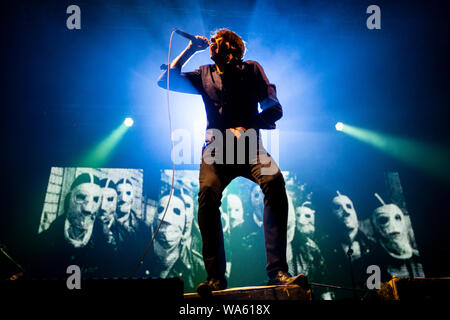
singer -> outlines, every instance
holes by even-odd
[[[276,96],[275,86],[270,83],[261,65],[255,61],[242,61],[246,49],[244,41],[235,33],[224,28],[215,32],[210,40],[202,36],[194,36],[177,32],[191,40],[186,48],[159,77],[158,86],[167,89],[167,72],[169,72],[169,89],[180,92],[200,94],[204,101],[207,118],[207,131],[205,144],[202,151],[202,162],[200,166],[198,204],[198,220],[202,238],[202,249],[203,259],[207,273],[207,280],[196,288],[200,295],[227,288],[227,281],[225,277],[226,265],[220,208],[223,191],[234,178],[241,176],[256,182],[261,188],[265,196],[263,217],[266,255],[266,270],[270,285],[284,285],[294,283],[296,279],[289,274],[286,257],[288,203],[283,175],[274,161],[262,146],[259,134],[259,129],[275,129],[275,122],[282,117],[282,108]],[[212,128],[223,133],[224,139],[231,139],[226,133],[233,132],[232,139],[245,139],[246,132],[252,129],[258,134],[258,154],[265,154],[276,169],[273,174],[262,174],[263,163],[259,160],[255,163],[236,164],[222,163],[210,163],[205,161],[204,154],[208,147],[216,138],[210,134]],[[210,56],[215,64],[203,65],[193,72],[181,72],[182,66],[197,52],[205,50],[209,46]],[[258,113],[258,102],[263,111]]]

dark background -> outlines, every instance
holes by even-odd
[[[362,219],[378,204],[372,194],[384,186],[383,174],[387,171],[399,172],[426,275],[432,277],[449,276],[449,175],[432,175],[398,160],[369,145],[333,130],[337,120],[371,130],[439,146],[449,152],[448,108],[449,104],[449,20],[445,1],[230,1],[214,4],[207,1],[1,1],[1,57],[2,207],[0,215],[0,242],[6,245],[9,253],[25,266],[37,231],[51,166],[80,166],[80,157],[106,136],[130,114],[137,122],[125,135],[104,167],[144,169],[144,191],[151,197],[159,192],[160,169],[170,168],[170,139],[165,93],[156,86],[160,65],[166,61],[170,33],[174,27],[205,35],[215,28],[228,27],[237,32],[249,43],[246,58],[261,61],[270,80],[276,83],[280,100],[284,108],[284,118],[277,123],[280,130],[280,164],[283,170],[294,172],[317,192],[317,198],[326,201],[336,189],[359,200],[354,203]],[[175,96],[171,105],[175,128],[190,128],[193,118],[204,116],[201,103],[187,105]],[[367,30],[365,9],[373,3],[381,7],[381,30]],[[80,5],[82,30],[68,30],[66,8],[72,4]],[[189,70],[209,61],[205,52],[186,65]],[[187,40],[174,36],[172,59],[186,44]]]

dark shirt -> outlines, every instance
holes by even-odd
[[[203,65],[193,72],[183,72],[179,69],[171,69],[169,75],[169,89],[180,92],[198,94],[202,96],[205,106],[207,117],[207,129],[215,129],[224,130],[228,128],[243,127],[247,129],[252,128],[257,129],[276,129],[275,122],[282,117],[282,108],[277,98],[275,85],[270,84],[261,65],[255,61],[239,61],[227,65],[221,75],[215,65]],[[160,87],[167,88],[167,71],[164,71],[157,82]],[[259,103],[263,112],[258,113],[258,103]]]
[[[134,210],[131,211],[127,221],[120,222],[116,219],[111,228],[117,240],[117,262],[115,268],[115,273],[119,276],[129,276],[137,266],[144,253],[151,238],[151,229],[143,220],[139,218]],[[142,265],[134,276],[143,276],[146,268]],[[144,265],[148,264],[148,258],[146,258],[143,263]]]
[[[324,258],[322,252],[313,239],[309,239],[303,234],[296,230],[294,238],[292,242],[292,251],[293,255],[292,260],[292,273],[295,275],[302,273],[306,275],[311,282],[319,282],[326,278],[326,271]]]
[[[425,277],[425,276],[418,251],[413,251],[413,255],[407,259],[401,259],[392,257],[381,245],[378,241],[376,246],[375,246],[369,261],[370,265],[376,265],[380,267],[381,275],[381,282],[386,282],[392,279],[392,277],[406,278]]]
[[[165,278],[181,278],[184,283],[184,292],[188,293],[190,292],[194,292],[198,284],[206,279],[206,274],[201,253],[200,253],[190,247],[183,250]],[[149,262],[148,266],[150,270],[150,276],[159,277],[164,268],[161,262],[160,257],[152,250],[149,255]]]
[[[65,216],[60,216],[50,225],[49,229],[41,233],[38,237],[39,249],[33,269],[34,277],[39,278],[51,278],[62,279],[67,277],[66,268],[71,265],[76,265],[80,267],[83,278],[93,278],[107,276],[109,270],[104,257],[111,257],[112,252],[105,252],[106,246],[96,229],[98,225],[94,223],[94,229],[90,238],[86,245],[80,248],[76,248],[66,240],[64,234]]]
[[[294,275],[302,274],[306,275],[311,283],[324,283],[327,279],[327,269],[323,255],[315,239],[308,237],[297,230],[296,229],[295,235],[291,243],[292,249],[292,259],[290,263],[291,265],[289,271]],[[330,290],[328,288],[319,286],[312,286],[313,299],[318,300],[322,299],[324,294],[329,294]]]
[[[359,229],[353,242],[359,242],[360,250],[361,255],[357,258],[353,257],[350,267],[349,257],[341,247],[342,239],[334,234],[330,234],[321,239],[319,245],[323,254],[327,268],[326,276],[324,280],[325,283],[350,289],[353,287],[352,278],[353,274],[356,289],[366,289],[366,282],[368,275],[366,271],[371,262],[370,258],[374,251],[375,244]],[[353,299],[353,292],[349,290],[334,290],[335,300],[348,299]]]

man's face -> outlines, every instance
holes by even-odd
[[[117,203],[117,193],[115,189],[109,188],[102,188],[102,199],[99,213],[101,217],[112,217],[116,209]]]
[[[68,212],[68,219],[72,228],[75,228],[79,232],[83,232],[92,227],[96,214],[99,209],[101,202],[101,189],[98,185],[90,183],[84,183],[77,186],[72,190]]]
[[[333,214],[342,222],[346,229],[350,231],[358,228],[358,224],[357,215],[352,202],[347,196],[343,195],[337,195],[333,200]]]
[[[118,211],[123,214],[126,214],[130,212],[132,206],[134,193],[133,195],[133,188],[131,184],[127,183],[122,183],[124,184],[119,184],[117,187],[117,193],[118,197],[117,210]]]
[[[230,218],[230,222],[232,226],[236,226],[238,224],[243,221],[244,212],[242,203],[239,197],[235,195],[231,194],[227,196],[227,212]]]
[[[179,198],[172,195],[166,215],[159,231],[156,237],[156,239],[161,246],[165,248],[171,248],[177,246],[180,242],[182,238],[185,227],[186,215],[186,209],[183,200]],[[169,199],[168,195],[161,198],[159,202],[157,213],[157,217],[155,220],[155,224],[159,225],[160,221],[163,219],[163,215]]]
[[[405,218],[403,213],[399,207],[394,204],[389,204],[380,207],[375,210],[372,219],[373,219],[373,223],[378,232],[385,241],[395,244],[399,247],[410,247],[405,224]]]
[[[303,234],[308,235],[306,236],[311,236],[314,234],[315,230],[315,211],[308,207],[302,205],[302,206],[296,208],[296,229]]]
[[[222,58],[226,56],[229,52],[228,52],[230,48],[230,44],[227,40],[226,42],[223,37],[219,36],[215,36],[210,38],[210,55],[212,60],[216,61],[217,58]]]

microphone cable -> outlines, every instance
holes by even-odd
[[[174,29],[171,34],[169,44],[166,75],[167,75],[167,105],[168,111],[169,125],[171,144],[172,169],[172,176],[170,192],[168,201],[162,217],[160,222],[149,243],[143,255],[140,259],[137,265],[133,271],[130,277],[131,279],[136,273],[140,267],[143,263],[145,258],[149,251],[152,246],[155,239],[163,222],[170,204],[174,188],[175,165],[174,158],[174,143],[172,135],[172,123],[170,105],[170,95],[169,80],[170,68],[171,62],[170,64],[171,49],[173,36],[177,29]]]

